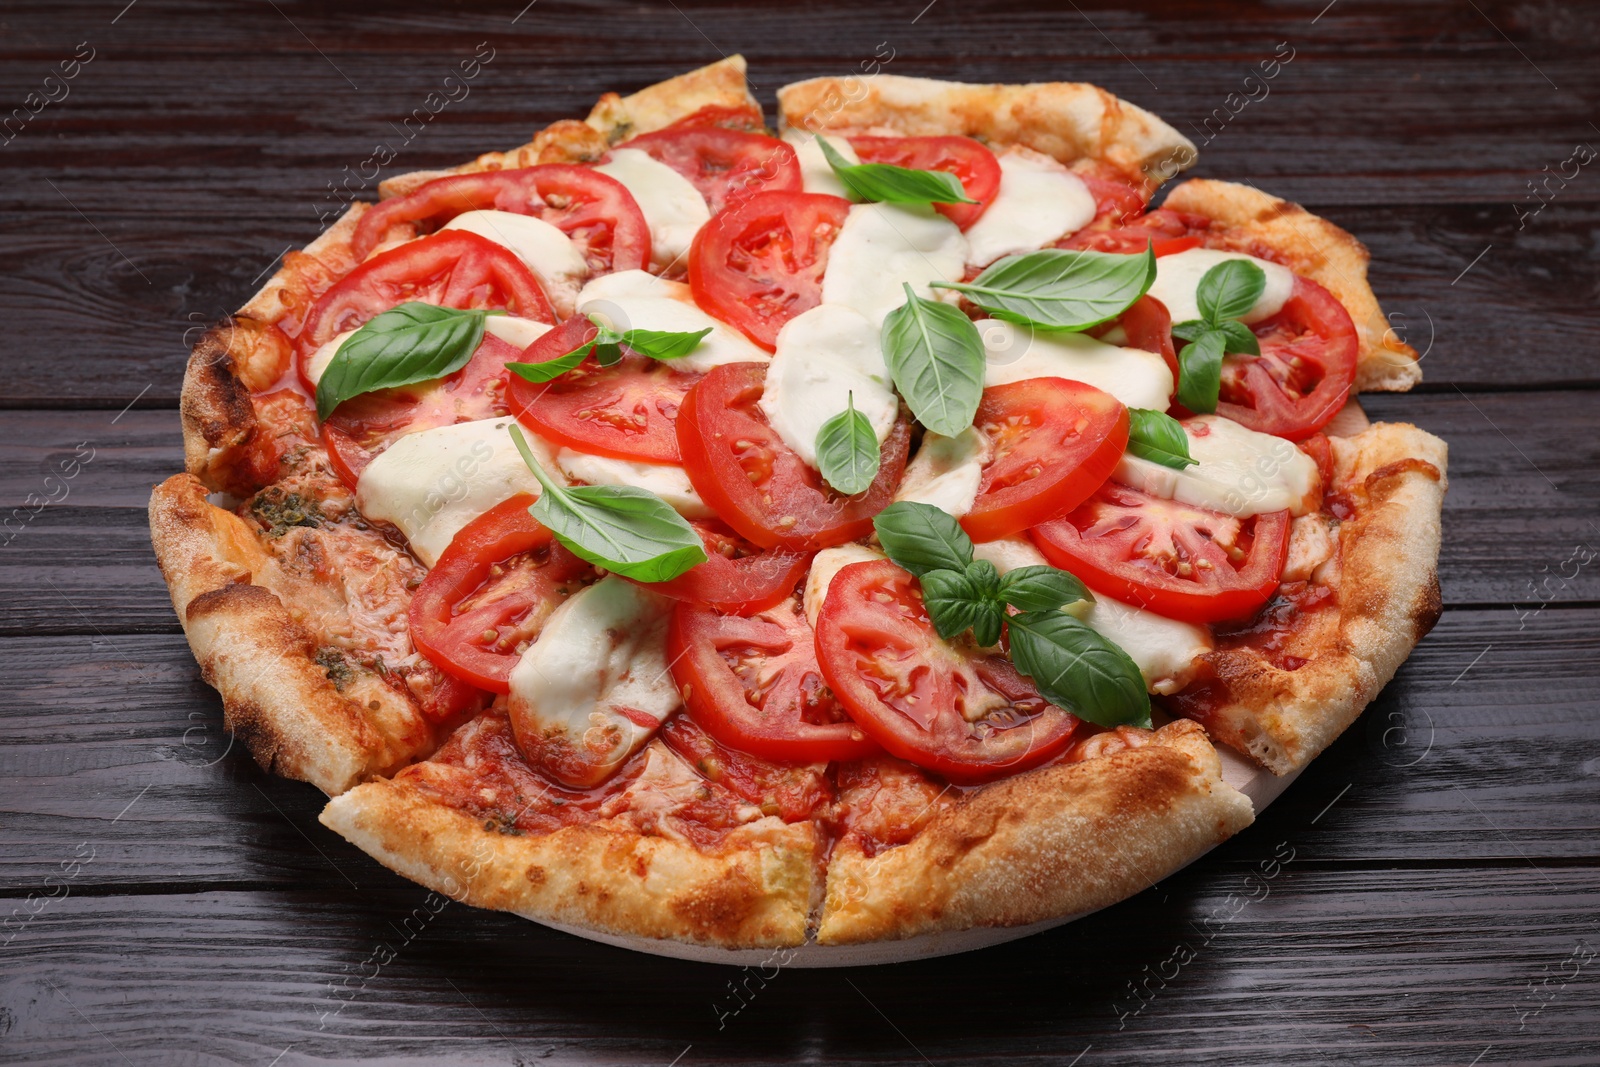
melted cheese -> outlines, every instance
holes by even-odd
[[[814,629],[832,579],[841,569],[855,563],[886,559],[882,554],[862,545],[850,543],[821,550],[813,558],[803,592],[803,610],[808,621]]]
[[[1284,266],[1241,253],[1201,248],[1196,248],[1156,259],[1157,276],[1148,293],[1166,305],[1174,324],[1200,318],[1197,296],[1198,285],[1205,274],[1213,267],[1228,260],[1246,260],[1263,269],[1266,283],[1262,293],[1250,310],[1241,319],[1245,324],[1260,321],[1278,313],[1291,294],[1294,283],[1294,274]]]
[[[989,438],[973,426],[954,437],[946,437],[930,432],[926,433],[917,454],[907,466],[895,500],[931,504],[958,518],[970,511],[976,499],[984,468],[993,456]]]
[[[998,156],[1002,177],[997,195],[977,221],[965,231],[970,248],[968,262],[982,267],[1004,256],[1036,250],[1084,227],[1096,217],[1096,201],[1082,180],[1051,157],[1015,145]]]
[[[571,315],[577,294],[588,274],[587,262],[580,248],[559,229],[543,220],[532,216],[497,210],[472,210],[456,216],[443,228],[465,230],[505,247],[521,260],[537,278],[559,317],[565,318]]]
[[[683,467],[678,465],[645,463],[611,457],[592,455],[562,447],[555,455],[555,463],[567,477],[591,485],[632,486],[654,493],[687,519],[716,518],[716,513],[702,499],[693,487]]]
[[[622,183],[634,197],[651,231],[652,263],[664,272],[684,260],[697,231],[710,217],[709,207],[694,185],[676,171],[638,149],[619,148],[612,151],[608,161],[593,168]]]
[[[1250,430],[1218,414],[1191,417],[1182,424],[1189,439],[1190,455],[1197,463],[1181,471],[1126,454],[1112,478],[1150,494],[1241,518],[1284,510],[1299,515],[1315,510],[1320,502],[1320,476],[1314,460],[1290,442],[1278,437]]]
[[[849,402],[867,418],[881,444],[897,420],[898,403],[880,347],[880,332],[876,325],[849,307],[824,303],[790,320],[780,331],[759,404],[774,431],[810,466],[817,466],[816,445],[817,433],[828,419],[846,410]]]
[[[352,329],[341,332],[319,347],[306,362],[305,367],[306,375],[314,386],[319,383],[321,377],[343,343],[353,336],[356,330]]]
[[[552,329],[550,325],[532,320],[513,316],[500,316],[492,315],[485,318],[485,332],[520,349],[525,349]]]
[[[927,286],[930,281],[958,281],[963,276],[968,244],[956,225],[927,207],[873,203],[854,205],[829,250],[822,286],[822,302],[852,307],[880,327],[888,313],[906,302],[903,284],[908,283],[919,297],[933,298],[936,292]]]
[[[817,193],[849,198],[848,192],[828,162],[814,132],[792,128],[784,133],[784,140],[794,147],[801,170],[803,190],[808,193]],[[860,164],[860,158],[845,137],[829,134],[828,144],[851,164]]]
[[[1114,346],[1080,333],[1039,331],[1000,320],[988,319],[976,323],[986,349],[985,387],[990,387],[1040,377],[1059,377],[1090,384],[1110,394],[1127,406],[1165,411],[1174,388],[1172,372],[1160,355],[1139,349]]]
[[[609,273],[586,284],[577,299],[578,314],[593,315],[619,333],[639,328],[667,332],[698,332],[709,327],[713,330],[689,354],[670,361],[672,367],[701,374],[721,364],[736,362],[766,362],[772,357],[747,339],[740,331],[709,316],[695,304],[688,284],[664,279],[640,270]]]

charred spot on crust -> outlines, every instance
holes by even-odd
[[[290,528],[299,526],[312,527],[322,526],[327,520],[317,501],[295,492],[286,491],[281,486],[270,486],[255,497],[249,505],[250,514],[264,529],[269,537],[276,538],[282,537]]]

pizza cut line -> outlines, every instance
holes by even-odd
[[[1369,424],[1354,397],[1419,381],[1415,353],[1393,336],[1366,281],[1366,249],[1334,225],[1247,185],[1189,179],[1150,204],[1174,160],[1193,161],[1193,145],[1153,115],[1088,84],[970,85],[911,78],[815,79],[783,88],[774,137],[735,57],[554,123],[525,146],[444,171],[394,177],[310,244],[192,350],[181,402],[186,469],[155,488],[149,512],[157,557],[204,678],[221,692],[226,722],[263,767],[328,793],[322,822],[400,874],[467,902],[577,929],[727,948],[854,944],[1059,919],[1130,897],[1251,823],[1252,803],[1222,779],[1219,743],[1279,776],[1298,771],[1352,723],[1435,621],[1445,444],[1410,424]]]

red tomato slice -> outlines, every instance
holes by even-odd
[[[1125,334],[1127,346],[1159,354],[1163,357],[1176,383],[1179,371],[1171,329],[1171,317],[1165,306],[1154,297],[1143,296],[1128,308],[1116,321]]]
[[[794,149],[783,141],[758,133],[712,126],[684,127],[676,126],[634,138],[617,147],[640,149],[688,179],[705,198],[712,214],[720,212],[726,204],[759,191],[801,191],[801,170]]]
[[[867,537],[872,531],[872,518],[891,502],[905,467],[910,435],[909,423],[902,415],[881,448],[879,473],[869,489],[851,497],[834,492],[774,431],[759,408],[767,367],[759,363],[734,363],[713,368],[684,398],[677,422],[678,443],[688,477],[699,494],[731,528],[758,546],[806,551]]]
[[[650,231],[635,200],[622,183],[589,167],[563,164],[545,164],[526,168],[452,175],[429,182],[409,194],[382,201],[363,215],[351,240],[355,256],[364,258],[383,241],[391,226],[406,222],[434,228],[469,210],[492,209],[534,216],[557,227],[582,246],[592,274],[645,268],[651,260]]]
[[[669,629],[667,654],[693,720],[723,744],[770,760],[800,762],[861,759],[874,753],[878,747],[835,702],[818,667],[814,634],[794,596],[752,617],[729,616],[682,603],[676,609]]]
[[[821,284],[829,249],[848,213],[851,202],[841,197],[799,192],[759,192],[744,198],[713,217],[697,234],[690,251],[688,278],[696,302],[707,313],[740,329],[755,343],[773,351],[778,332],[788,320],[820,303]]]
[[[1218,413],[1255,430],[1299,441],[1320,431],[1344,405],[1354,380],[1359,344],[1352,319],[1337,299],[1322,286],[1297,275],[1291,296],[1278,314],[1251,327],[1259,339],[1261,356],[1229,355],[1224,360]]]
[[[862,729],[892,754],[957,781],[976,781],[1026,770],[1051,758],[1068,744],[1079,721],[1073,715],[1047,702],[1005,656],[954,646],[940,639],[927,616],[916,579],[889,561],[856,563],[841,569],[832,581],[818,621],[816,648],[821,671],[837,698]]]
[[[981,202],[977,204],[936,204],[931,206],[964,230],[974,224],[998,194],[1002,174],[996,155],[975,139],[961,136],[891,137],[861,136],[848,139],[863,163],[882,163],[915,169],[943,171],[955,175],[969,198]]]
[[[1278,587],[1288,548],[1290,517],[1287,511],[1240,518],[1152,496],[1110,481],[1094,497],[1070,515],[1033,529],[1032,538],[1054,565],[1072,572],[1094,591],[1175,619],[1200,623],[1246,619],[1262,606]]]
[[[810,561],[810,554],[781,549],[760,549],[716,522],[693,522],[704,543],[708,559],[671,581],[648,584],[651,590],[681,601],[722,613],[748,616],[772,607],[790,595]]]
[[[976,499],[960,523],[973,540],[982,542],[1010,536],[1073,510],[1097,490],[1117,466],[1128,443],[1129,421],[1126,408],[1111,395],[1084,383],[1057,378],[1036,378],[985,389],[973,425],[988,438],[993,457],[983,470]]]
[[[759,105],[749,100],[737,105],[709,104],[664,128],[671,130],[709,127],[760,133],[766,129],[765,117]]]
[[[1123,254],[1141,253],[1153,242],[1157,257],[1174,254],[1202,244],[1200,235],[1210,223],[1205,217],[1163,209],[1157,209],[1146,213],[1129,215],[1114,224],[1101,226],[1094,223],[1057,243],[1057,247]]]
[[[1087,167],[1075,172],[1086,185],[1096,202],[1096,217],[1089,227],[1106,229],[1120,225],[1143,213],[1150,197],[1144,188],[1109,166]]]
[[[621,361],[603,368],[590,357],[576,368],[547,383],[533,383],[515,374],[508,374],[510,408],[522,422],[551,441],[588,453],[655,463],[679,463],[679,447],[673,424],[684,396],[700,376],[671,369],[669,365],[624,351]],[[595,336],[598,327],[576,315],[528,347],[522,362],[548,362],[580,347]]]
[[[527,509],[537,498],[522,493],[497,505],[461,529],[415,592],[408,610],[412,638],[417,648],[442,670],[473,685],[498,693],[508,693],[510,674],[527,645],[536,638],[549,616],[566,598],[594,579],[595,569],[555,542],[549,530],[532,518]]]
[[[787,822],[803,821],[832,799],[833,792],[822,766],[775,763],[723,745],[698,725],[688,714],[672,716],[661,728],[660,735],[665,744],[708,779],[748,802],[759,806],[765,815],[775,815]]]

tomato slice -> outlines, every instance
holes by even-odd
[[[669,365],[624,351],[621,361],[603,368],[590,357],[576,368],[547,383],[532,383],[515,374],[508,374],[510,410],[525,424],[551,441],[591,454],[656,463],[679,463],[679,445],[673,426],[685,394],[701,376],[672,369]],[[596,336],[597,326],[576,315],[532,344],[523,355],[523,362],[546,362],[576,349]]]
[[[772,607],[789,596],[810,562],[810,554],[783,549],[760,549],[717,522],[692,522],[705,545],[707,560],[670,581],[648,584],[651,590],[681,601],[727,614],[751,615]]]
[[[554,541],[552,533],[527,512],[536,497],[519,493],[479,516],[457,534],[415,592],[407,613],[415,646],[443,671],[472,685],[498,693],[508,693],[510,674],[527,645],[538,635],[548,617],[566,598],[595,578],[595,569]]]
[[[1070,515],[1033,529],[1032,538],[1054,565],[1070,571],[1094,591],[1175,619],[1200,623],[1245,619],[1261,607],[1278,587],[1288,550],[1290,517],[1287,511],[1240,518],[1156,497],[1110,481],[1096,495]]]
[[[782,141],[759,133],[706,125],[691,127],[676,126],[637,137],[618,146],[642,150],[686,177],[705,198],[713,215],[730,202],[760,191],[801,191],[802,174],[794,148]]]
[[[984,466],[975,503],[959,522],[973,540],[981,542],[1010,536],[1073,510],[1098,489],[1120,462],[1128,441],[1129,421],[1126,408],[1111,395],[1084,383],[1057,378],[1033,378],[984,390],[973,425],[988,438],[992,459]]]
[[[791,318],[819,304],[828,250],[847,217],[851,202],[841,197],[798,192],[760,192],[747,196],[713,217],[697,234],[691,248],[688,278],[696,303],[709,314],[736,327],[758,345],[773,351],[779,330]]]
[[[1320,431],[1345,404],[1355,375],[1359,342],[1353,322],[1341,303],[1321,285],[1297,275],[1291,296],[1278,314],[1251,327],[1259,339],[1261,356],[1229,355],[1224,359],[1218,413],[1255,430],[1299,441]]]
[[[758,546],[806,551],[867,537],[872,531],[872,517],[891,503],[905,466],[910,436],[909,421],[902,415],[881,447],[879,472],[869,489],[852,497],[837,493],[778,436],[758,407],[767,371],[765,363],[732,363],[713,368],[684,398],[676,423],[679,447],[689,479],[702,498],[731,528]]]
[[[1209,220],[1201,216],[1164,209],[1124,216],[1115,223],[1104,225],[1094,223],[1057,243],[1057,247],[1123,254],[1141,253],[1153,242],[1157,257],[1177,253],[1200,245],[1203,239],[1199,236],[1209,224]]]
[[[650,230],[636,201],[622,183],[589,167],[564,164],[544,164],[533,167],[452,175],[426,183],[408,195],[384,200],[363,215],[351,240],[354,253],[362,259],[381,243],[393,225],[409,222],[435,228],[469,210],[492,209],[534,216],[558,228],[581,245],[592,274],[646,268],[651,258]]]
[[[665,744],[710,781],[724,787],[740,798],[761,808],[764,814],[778,816],[786,822],[796,822],[807,818],[832,799],[833,792],[825,773],[825,767],[815,764],[775,763],[721,744],[687,714],[672,716],[661,728],[660,735]]]
[[[972,138],[961,136],[861,136],[848,138],[862,162],[888,164],[915,169],[943,171],[955,175],[969,198],[981,202],[977,204],[933,204],[934,208],[964,230],[977,221],[998,193],[1002,174],[997,158],[987,147]]]
[[[835,575],[819,616],[816,643],[819,666],[833,693],[862,729],[890,753],[955,781],[978,781],[1025,770],[1051,758],[1068,744],[1079,721],[1073,715],[1047,702],[1006,657],[941,641],[926,613],[916,579],[890,561],[850,564]]]
[[[1170,315],[1164,304],[1154,297],[1142,296],[1125,310],[1116,322],[1124,332],[1126,346],[1160,354],[1177,382],[1179,371],[1171,329],[1172,324]]]
[[[725,615],[686,604],[677,606],[669,629],[667,650],[673,673],[695,722],[725,745],[771,760],[801,762],[860,759],[879,749],[836,702],[818,668],[815,635],[793,596],[751,617]]]
[[[1150,195],[1145,188],[1109,166],[1101,165],[1075,171],[1096,201],[1096,217],[1089,227],[1107,229],[1121,225],[1144,212]]]
[[[711,127],[759,133],[765,131],[765,117],[760,106],[753,101],[748,100],[735,105],[719,104],[709,104],[666,127],[670,130]]]

